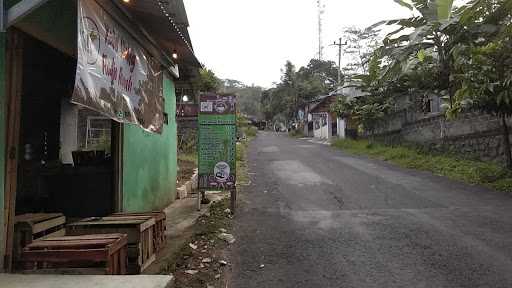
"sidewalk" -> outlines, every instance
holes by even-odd
[[[208,197],[212,202],[207,205],[201,205],[201,211],[197,211],[197,194],[189,195],[195,198],[188,198],[177,200],[168,207],[164,209],[167,217],[166,226],[167,226],[166,235],[167,240],[166,245],[157,255],[157,260],[142,273],[147,274],[161,274],[174,260],[175,256],[180,250],[190,239],[195,234],[192,228],[198,218],[204,214],[208,213],[210,205],[214,202],[223,199],[225,194],[219,193],[207,193]]]
[[[174,280],[173,276],[157,275],[145,275],[123,276],[112,276],[80,275],[38,275],[16,274],[0,274],[0,287],[5,288],[28,288],[32,287],[43,288],[127,288],[169,288],[173,286]]]

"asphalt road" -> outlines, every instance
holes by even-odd
[[[242,288],[257,287],[436,287],[512,287],[512,197],[483,188],[470,186],[427,173],[398,168],[388,163],[351,156],[328,146],[264,131],[251,143],[249,157],[252,182],[242,193],[234,231],[237,241],[232,248],[232,277],[230,287]]]

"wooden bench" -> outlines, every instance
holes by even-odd
[[[155,223],[155,219],[150,216],[107,216],[109,217],[87,218],[77,222],[67,225],[67,234],[72,235],[103,234],[108,233],[121,233],[128,235],[128,273],[135,274],[140,273],[156,260],[156,251],[153,244]]]
[[[23,249],[20,260],[25,264],[25,269],[29,269],[37,273],[38,270],[44,271],[48,269],[55,273],[58,269],[63,269],[69,271],[74,268],[81,269],[102,267],[103,274],[110,275],[122,275],[126,274],[127,268],[127,236],[124,234],[99,234],[97,235],[67,236],[61,237],[50,237],[43,239],[36,240]]]
[[[149,216],[153,217],[155,220],[154,237],[154,241],[153,241],[155,249],[158,251],[165,247],[166,237],[166,213],[159,211],[152,212],[148,212],[120,213],[114,213],[108,217],[123,217],[130,216],[128,217],[136,216],[140,216],[144,217]]]
[[[15,261],[17,261],[24,247],[31,243],[37,239],[42,239],[50,237],[59,237],[65,235],[65,229],[66,217],[60,213],[30,213],[15,216],[14,221],[14,253]]]

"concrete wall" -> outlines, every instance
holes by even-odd
[[[175,116],[176,103],[174,87],[172,80],[164,77],[164,86],[165,110],[169,117],[169,124],[164,126],[163,134],[153,134],[146,132],[138,127],[133,125],[125,125],[124,131],[123,176],[123,210],[129,212],[134,212],[155,210],[162,209],[172,202],[176,197],[177,151],[177,136]]]
[[[390,116],[388,120],[382,123],[379,133],[379,138],[388,144],[413,143],[435,152],[452,152],[488,161],[504,162],[504,152],[501,122],[499,118],[495,116],[476,113],[466,113],[459,116],[458,118],[450,120],[440,113],[427,115],[422,118],[417,118],[413,121],[409,120],[411,117],[403,113],[399,113]],[[512,126],[512,120],[507,122]]]
[[[6,233],[4,220],[5,220],[4,200],[5,172],[5,168],[6,164],[5,160],[6,152],[6,135],[7,107],[5,75],[6,46],[6,33],[0,33],[0,271],[2,271],[5,252],[5,237]]]

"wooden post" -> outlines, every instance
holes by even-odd
[[[12,271],[13,245],[15,206],[17,183],[18,155],[19,155],[19,142],[21,115],[22,76],[23,60],[23,39],[21,33],[15,30],[11,29],[7,32],[7,52],[6,72],[7,79],[6,84],[7,88],[8,110],[6,132],[7,130],[6,161],[5,194],[4,202],[6,239],[5,248],[5,261],[4,266],[7,271]]]

